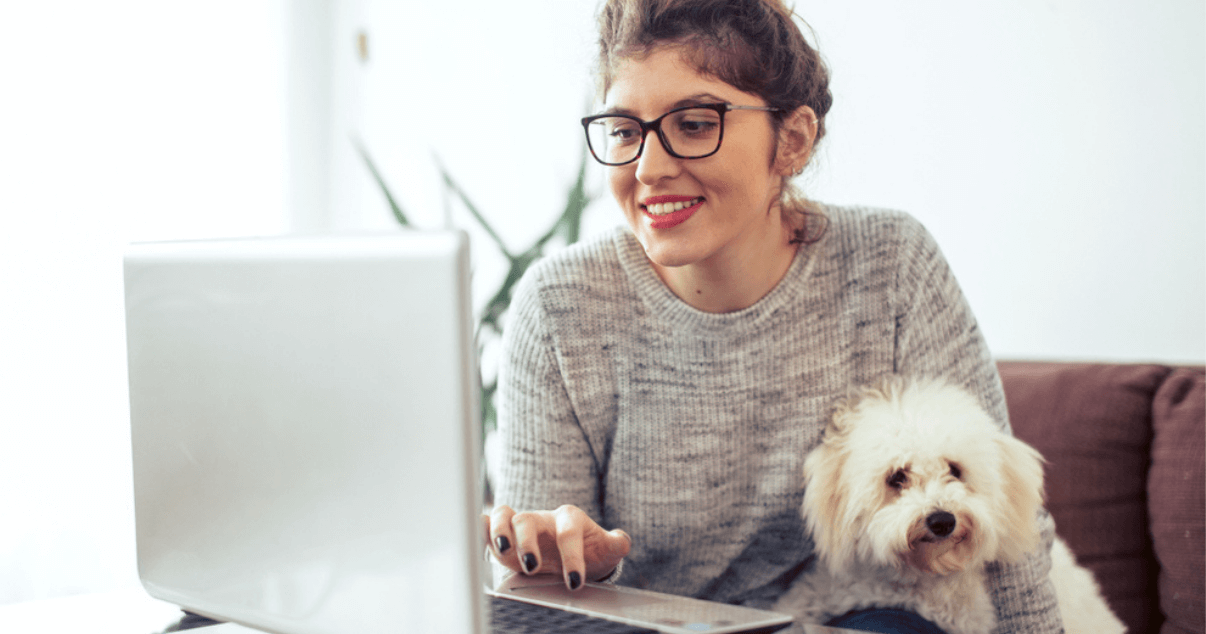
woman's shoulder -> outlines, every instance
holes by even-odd
[[[829,224],[821,239],[827,243],[827,250],[837,266],[849,265],[854,261],[862,261],[874,266],[875,261],[885,267],[907,266],[941,259],[941,252],[932,235],[920,221],[912,215],[903,211],[870,207],[823,205],[821,211]]]
[[[829,224],[817,245],[818,253],[812,277],[827,280],[838,288],[845,288],[852,284],[868,287],[895,288],[906,280],[923,279],[933,269],[942,265],[944,261],[941,251],[932,236],[920,221],[908,213],[897,210],[869,207],[822,205],[820,209]]]
[[[613,296],[629,286],[624,282],[627,278],[620,254],[629,247],[628,242],[635,239],[622,227],[617,227],[556,250],[535,261],[524,274],[516,289],[516,297],[540,298],[541,303],[552,301],[568,301],[581,302]]]
[[[882,208],[858,206],[821,205],[822,212],[828,223],[826,235],[838,240],[855,244],[864,243],[882,243],[886,241],[898,241],[929,240],[930,236],[923,224],[909,213],[898,210]]]
[[[621,268],[616,245],[625,238],[623,227],[616,227],[553,251],[535,261],[525,274],[525,278],[530,278],[529,282],[543,286],[566,283],[588,283]]]

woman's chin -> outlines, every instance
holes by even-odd
[[[676,244],[672,241],[661,237],[638,234],[638,239],[644,248],[646,256],[655,267],[664,268],[676,268],[691,264],[699,260],[699,255],[690,244]]]

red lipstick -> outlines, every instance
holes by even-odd
[[[662,195],[648,198],[643,201],[642,210],[651,221],[650,228],[659,229],[669,229],[686,221],[701,207],[704,201],[703,197],[696,197],[676,195]]]

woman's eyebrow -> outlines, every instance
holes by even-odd
[[[721,103],[728,103],[728,100],[722,98],[710,93],[698,93],[693,95],[680,99],[672,104],[666,111],[681,107],[704,104]],[[598,113],[600,115],[616,115],[637,116],[635,110],[621,106],[611,106]]]
[[[596,113],[596,116],[601,115],[617,115],[636,116],[635,111],[627,108],[616,106],[612,106],[612,107],[604,109]]]
[[[718,97],[710,93],[699,93],[680,100],[674,104],[671,109],[685,106],[718,103],[727,103],[728,100]]]

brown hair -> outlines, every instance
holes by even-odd
[[[809,106],[817,116],[817,131],[813,147],[825,134],[825,117],[832,104],[828,70],[818,52],[809,45],[793,19],[794,13],[779,0],[607,0],[599,13],[599,52],[597,74],[599,96],[605,96],[610,87],[618,64],[626,59],[643,57],[662,44],[680,45],[685,58],[700,71],[723,81],[744,92],[759,95],[769,106],[781,109],[771,115],[776,137],[785,118],[801,106]],[[804,217],[804,224],[795,230],[794,242],[811,242],[819,239],[824,230],[824,218],[786,178],[780,200],[784,212],[794,212]]]

